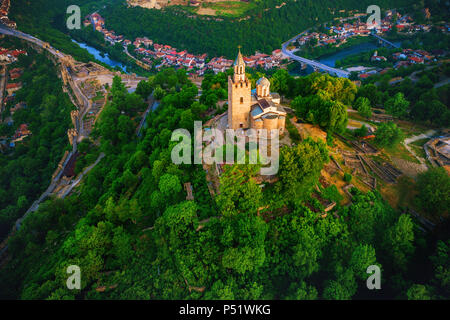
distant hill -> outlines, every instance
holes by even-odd
[[[107,28],[125,36],[130,39],[138,37],[146,36],[158,43],[168,44],[179,49],[186,49],[193,53],[207,53],[211,56],[225,56],[229,58],[234,57],[237,45],[242,45],[244,54],[253,54],[256,50],[268,53],[275,49],[280,48],[282,42],[299,33],[313,26],[341,17],[346,17],[359,12],[366,12],[367,7],[372,4],[372,0],[320,0],[316,1],[302,0],[265,0],[253,1],[247,2],[220,2],[210,3],[203,2],[196,7],[186,6],[168,6],[160,10],[150,10],[139,7],[131,7],[125,2],[117,2],[100,11],[106,22]],[[384,10],[397,7],[405,7],[411,4],[409,0],[396,0],[392,1],[381,0],[377,3]],[[202,11],[202,15],[197,14]]]
[[[250,0],[127,0],[128,5],[131,7],[141,7],[145,9],[161,9],[170,6],[182,6],[189,7],[188,11],[199,15],[218,16],[230,16],[237,17],[242,16],[249,10],[256,7],[260,1]]]

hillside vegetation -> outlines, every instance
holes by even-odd
[[[202,119],[199,111],[208,109],[195,100],[198,91],[182,71],[168,69],[149,80],[145,86],[154,88],[161,100],[161,106],[149,115],[144,136],[140,140],[135,136],[136,112],[142,109],[142,101],[126,90],[119,78],[114,79],[109,101],[96,125],[96,135],[100,140],[99,147],[92,146],[92,152],[102,151],[107,155],[91,172],[77,192],[64,200],[49,200],[27,218],[19,232],[10,241],[10,260],[0,275],[0,297],[30,299],[293,299],[410,298],[445,298],[449,296],[448,263],[449,246],[448,235],[440,239],[426,237],[419,231],[409,215],[401,214],[384,201],[377,191],[364,193],[355,188],[351,190],[353,198],[349,206],[340,206],[341,197],[333,186],[320,191],[323,198],[338,202],[334,212],[325,215],[321,204],[311,196],[323,166],[330,160],[325,143],[308,138],[291,147],[281,149],[279,181],[262,189],[255,181],[258,165],[228,165],[220,179],[220,194],[215,197],[210,196],[202,165],[174,165],[169,155],[175,143],[170,141],[172,130],[182,127],[192,131],[192,121]],[[299,88],[289,78],[287,84],[277,75],[278,86],[289,92],[306,96],[320,90],[324,101],[341,101],[349,104],[354,98],[354,89],[336,82],[325,87],[324,77],[314,76],[298,80],[302,84]],[[366,285],[366,269],[369,264],[382,266],[383,291],[368,291]],[[82,269],[82,290],[68,290],[66,286],[66,267],[76,264]],[[187,200],[183,185],[192,182],[194,200]]]

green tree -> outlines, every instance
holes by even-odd
[[[285,198],[294,200],[297,199],[304,199],[311,191],[319,176],[324,164],[329,161],[328,153],[325,144],[321,141],[315,141],[309,138],[292,148],[285,147],[281,149],[280,158],[279,181],[276,186],[279,191],[285,194]]]
[[[156,86],[154,92],[154,96],[156,100],[161,100],[164,96],[165,92],[164,91],[160,86]]]
[[[450,292],[450,240],[444,241],[437,241],[436,251],[434,255],[430,259],[432,262],[435,274],[434,275],[433,283],[435,287],[439,296],[444,299],[449,296]]]
[[[386,101],[385,105],[385,109],[387,113],[392,115],[396,117],[403,118],[407,115],[409,106],[409,101],[406,100],[403,94],[404,93],[399,92],[393,97]]]
[[[388,229],[385,236],[384,243],[386,254],[389,258],[392,266],[401,270],[406,270],[407,264],[411,256],[415,249],[413,242],[414,240],[413,223],[409,215],[402,214],[399,218],[396,224]]]
[[[415,284],[409,288],[406,294],[409,301],[410,300],[431,300],[432,298],[428,288],[426,286],[418,284]]]
[[[357,291],[357,284],[353,274],[352,270],[339,270],[338,273],[337,279],[329,281],[325,288],[323,293],[323,297],[328,300],[350,300]]]
[[[139,95],[145,100],[147,100],[147,99],[152,92],[153,90],[152,84],[148,81],[140,81],[138,84],[135,92]]]
[[[368,84],[360,87],[357,94],[357,98],[362,97],[369,99],[370,103],[372,106],[376,106],[380,104],[382,99],[382,95],[374,84]]]
[[[444,215],[450,207],[450,178],[444,168],[440,167],[434,168],[420,174],[417,179],[417,188],[418,192],[417,199],[418,205],[425,211],[437,217]]]
[[[310,285],[309,285],[305,282],[303,281],[299,284],[292,287],[296,287],[295,292],[290,298],[294,300],[317,300],[318,296],[318,294],[317,290],[314,286]]]
[[[226,166],[225,170],[220,179],[220,193],[217,197],[216,201],[220,210],[224,216],[235,215],[239,213],[244,213],[247,215],[251,215],[256,214],[262,199],[262,193],[261,189],[255,182],[254,178],[258,170],[258,166],[254,165],[240,165],[236,164],[231,166]]]
[[[360,137],[364,137],[368,135],[368,129],[364,124],[358,129],[354,130],[354,132],[355,136]]]
[[[270,79],[271,85],[271,90],[277,92],[281,95],[287,95],[289,91],[289,84],[290,76],[287,71],[288,70],[280,69],[274,73]]]
[[[380,146],[385,147],[387,146],[390,147],[394,146],[404,140],[404,135],[401,129],[393,122],[387,122],[379,125],[378,129],[375,133],[375,140]]]
[[[161,176],[159,183],[159,188],[163,195],[168,196],[172,196],[177,194],[181,191],[182,187],[179,179],[177,176],[170,174],[165,174]]]
[[[359,97],[356,101],[354,106],[356,110],[357,110],[359,114],[367,119],[368,119],[372,116],[372,112],[369,99],[368,99],[364,97]]]
[[[345,105],[338,101],[328,100],[324,97],[325,93],[323,92],[315,96],[303,97],[299,96],[292,101],[291,107],[296,110],[297,115],[309,122],[319,125],[327,131],[333,132],[341,132],[345,130],[348,120],[347,110]]]
[[[371,265],[376,265],[376,259],[375,250],[372,246],[365,244],[360,244],[354,249],[349,262],[350,267],[354,272],[356,277],[361,280],[365,280],[367,277],[366,269]]]

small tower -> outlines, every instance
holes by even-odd
[[[266,98],[270,96],[270,82],[267,78],[263,77],[259,79],[256,84],[256,90],[258,98]]]
[[[235,130],[240,128],[244,129],[249,128],[250,124],[249,117],[251,105],[251,82],[246,78],[245,69],[245,63],[240,50],[234,64],[234,75],[228,78],[228,127]]]

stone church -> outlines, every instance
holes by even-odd
[[[234,73],[233,77],[229,76],[228,81],[228,128],[236,130],[239,129],[247,129],[251,128],[257,130],[258,134],[260,129],[264,129],[268,130],[277,129],[282,134],[285,129],[286,112],[280,104],[280,96],[276,93],[270,93],[270,83],[268,79],[264,77],[260,78],[256,84],[256,89],[251,90],[251,83],[247,78],[245,72],[245,63],[240,50],[234,64]]]

